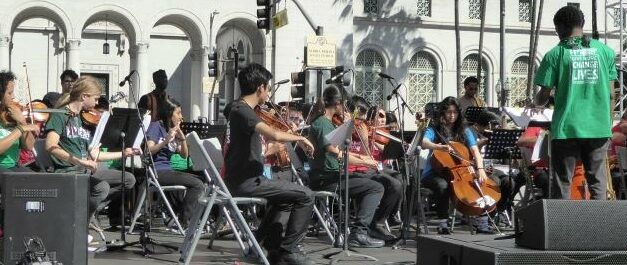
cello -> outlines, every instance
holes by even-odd
[[[470,150],[462,143],[452,141],[445,143],[452,147],[453,151],[433,150],[433,159],[431,159],[434,169],[439,170],[447,174],[450,180],[452,193],[450,198],[454,201],[457,210],[466,215],[471,216],[476,216],[493,211],[501,197],[499,186],[493,180],[489,178],[482,182],[478,181],[472,160],[472,156]]]

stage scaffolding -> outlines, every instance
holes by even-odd
[[[619,71],[619,82],[620,86],[619,95],[619,99],[616,104],[615,108],[618,107],[620,112],[614,112],[614,118],[619,119],[624,110],[625,100],[627,96],[625,92],[627,88],[625,87],[624,74],[626,70],[627,59],[624,57],[626,52],[625,48],[625,39],[627,31],[626,27],[625,14],[627,7],[627,1],[621,0],[618,1],[614,0],[605,0],[605,11],[606,13],[604,21],[605,32],[604,37],[606,45],[609,37],[618,33],[619,39],[618,59],[616,61]],[[611,18],[612,25],[608,25],[608,20]]]

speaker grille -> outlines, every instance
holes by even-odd
[[[627,253],[621,254],[591,254],[583,252],[572,252],[563,253],[565,252],[556,253],[552,251],[546,251],[541,253],[503,253],[497,256],[497,262],[494,264],[505,265],[537,265],[541,264],[564,265],[580,264],[593,265],[627,265]]]
[[[58,196],[58,189],[42,189],[16,188],[17,189],[13,189],[13,196],[16,198],[57,198]]]

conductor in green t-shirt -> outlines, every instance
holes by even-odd
[[[577,7],[565,6],[558,10],[553,20],[560,42],[546,53],[536,73],[535,84],[541,86],[541,90],[536,96],[536,105],[545,105],[554,88],[555,106],[551,124],[552,144],[552,157],[556,178],[555,185],[552,186],[551,198],[569,198],[571,181],[577,160],[581,159],[584,166],[586,180],[588,184],[592,199],[606,200],[607,179],[605,168],[607,150],[611,133],[610,129],[612,124],[611,111],[613,104],[613,85],[617,75],[614,63],[614,51],[599,41],[589,38],[583,34],[584,15]]]

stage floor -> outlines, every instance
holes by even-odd
[[[100,250],[89,252],[89,265],[131,265],[154,264],[177,264],[180,255],[176,249],[169,254],[155,254],[149,257],[144,257],[141,253],[141,246],[132,246],[122,250],[109,252]],[[213,249],[207,249],[208,241],[208,235],[200,240],[193,257],[191,264],[259,264],[256,260],[243,257],[236,241],[228,237],[214,241]],[[354,249],[360,253],[371,255],[379,260],[376,262],[366,262],[362,259],[353,259],[338,264],[414,264],[416,260],[416,248],[415,233],[412,233],[412,239],[407,241],[406,247],[397,249],[390,247],[385,247],[377,249]],[[329,260],[322,257],[327,254],[335,252],[341,249],[332,248],[325,235],[321,233],[320,237],[307,237],[304,241],[304,246],[307,253],[318,264],[330,264]],[[184,237],[161,229],[157,229],[150,236],[157,241],[179,247]],[[120,232],[105,232],[107,240],[120,239]],[[127,235],[127,243],[139,240],[139,235]],[[89,231],[95,237],[94,241],[100,240],[96,232]],[[102,241],[97,244],[92,244],[91,247],[103,246]],[[162,251],[167,250],[160,247],[156,251]]]

